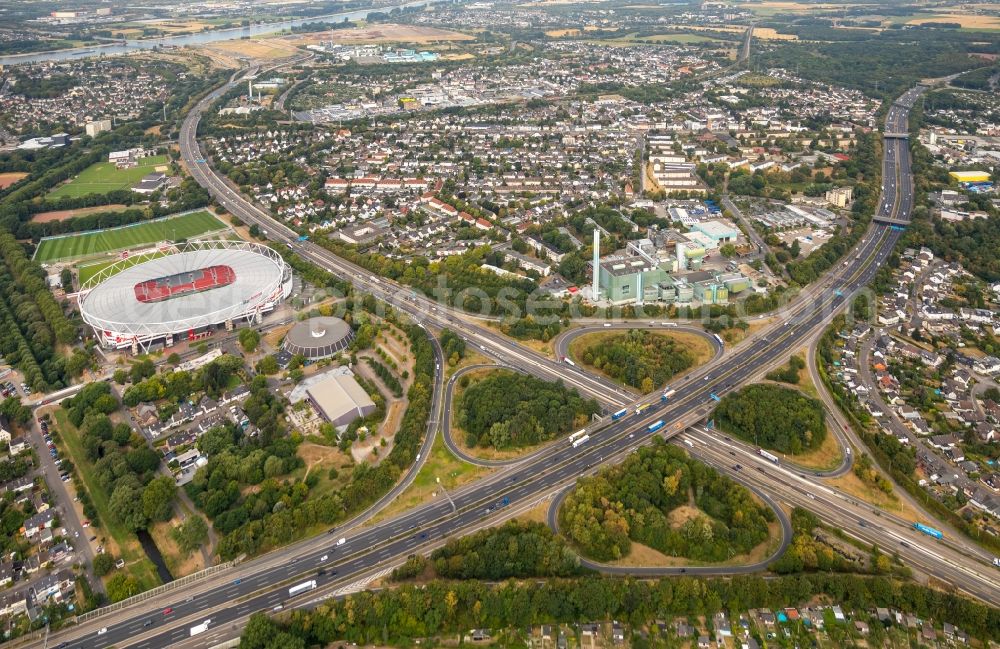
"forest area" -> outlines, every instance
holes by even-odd
[[[757,384],[748,386],[724,396],[711,415],[719,428],[731,434],[761,447],[793,455],[798,455],[818,448],[826,437],[825,412],[820,402],[793,389],[771,384]]]
[[[508,371],[495,371],[477,381],[466,382],[468,377],[462,377],[460,385],[465,384],[456,409],[456,423],[465,433],[467,446],[503,449],[531,446],[554,438],[586,423],[600,409],[596,401],[585,399],[574,389],[568,388],[560,382],[552,383],[530,376]]]
[[[817,601],[817,597],[840,603],[847,610],[868,610],[878,605],[911,612],[921,618],[955,623],[975,638],[1000,640],[1000,609],[953,594],[911,582],[901,582],[886,576],[871,577],[822,573],[779,577],[737,576],[730,578],[678,578],[642,580],[597,577],[497,583],[435,580],[425,584],[362,592],[339,599],[331,599],[315,609],[297,610],[278,620],[262,613],[252,616],[241,638],[240,649],[304,649],[308,646],[347,643],[412,646],[415,641],[476,628],[501,629],[526,627],[530,625],[615,619],[640,628],[658,619],[689,615],[710,617],[720,611],[736,611],[762,607],[774,609]]]
[[[628,555],[633,541],[641,543],[667,555],[707,562],[718,562],[746,552],[767,539],[769,522],[775,518],[771,509],[757,503],[747,489],[659,438],[655,438],[652,446],[642,448],[628,456],[622,464],[605,467],[596,476],[581,478],[560,509],[560,530],[585,556],[601,561],[617,560]]]
[[[691,368],[695,361],[695,356],[687,347],[669,336],[642,329],[631,329],[626,332],[602,338],[583,348],[578,357],[583,363],[605,373],[612,378],[647,393],[664,385],[676,375]]]
[[[392,577],[397,582],[426,574],[428,567],[435,578],[500,580],[512,578],[549,577],[568,577],[584,574],[577,555],[562,538],[554,535],[547,525],[539,522],[522,522],[515,519],[498,526],[449,540],[444,546],[433,551],[429,559],[419,555],[411,556],[405,564],[393,572]]]

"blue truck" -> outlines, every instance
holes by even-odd
[[[934,538],[939,539],[943,539],[943,534],[941,531],[918,522],[914,522],[913,525],[914,529]]]

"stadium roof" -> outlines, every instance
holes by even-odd
[[[92,290],[85,286],[80,298],[81,314],[86,322],[97,329],[121,335],[149,336],[171,334],[234,320],[254,312],[264,304],[280,300],[287,267],[279,255],[268,247],[238,242],[216,242],[220,247],[188,246],[180,252],[130,266],[106,279],[102,278],[103,272],[94,278]],[[180,273],[204,269],[216,265],[231,267],[236,276],[232,283],[199,292],[191,292],[157,302],[140,302],[136,296],[135,286],[140,283]]]

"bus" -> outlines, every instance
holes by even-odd
[[[611,417],[614,422],[624,417],[628,412],[626,408],[623,408],[618,411],[612,414]]]
[[[757,452],[761,456],[775,464],[779,464],[779,458],[776,456],[768,452],[761,448],[758,448]]]
[[[568,357],[564,357],[563,359],[565,363],[571,366],[574,366],[575,368],[575,363],[569,358]]]
[[[658,430],[664,426],[664,420],[659,420],[648,426],[648,431],[653,432]]]
[[[317,588],[317,584],[316,580],[310,580],[291,587],[288,590],[290,598],[297,595]]]
[[[720,347],[724,347],[725,344],[724,341],[719,334],[713,334],[713,336],[720,346]]]
[[[918,522],[914,522],[913,525],[914,529],[937,539],[943,539],[943,534],[941,531]]]
[[[668,387],[661,396],[661,401],[664,402],[668,401],[668,399],[672,397],[676,394],[676,390]]]
[[[586,435],[586,429],[583,429],[571,434],[568,439],[572,443],[582,436]]]
[[[572,442],[572,448],[576,448],[587,442],[590,438],[589,435],[584,435],[577,439]]]

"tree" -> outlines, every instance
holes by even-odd
[[[735,245],[729,243],[725,243],[720,248],[720,254],[727,258],[731,258],[737,256],[737,251]]]
[[[118,572],[109,579],[106,585],[108,596],[112,602],[118,602],[133,596],[139,594],[140,590],[138,584],[132,576],[122,572]]]
[[[198,515],[189,516],[180,526],[171,529],[171,535],[183,553],[187,555],[194,551],[207,541],[208,537],[208,526],[204,519]]]
[[[70,293],[73,291],[73,278],[71,269],[67,267],[62,270],[60,276],[60,280],[62,287],[65,292]]]
[[[240,344],[247,353],[253,353],[257,349],[260,339],[260,335],[257,330],[250,328],[246,328],[239,331],[238,337]]]
[[[138,482],[133,476],[127,476],[118,481],[109,500],[109,508],[112,514],[123,524],[133,531],[146,528],[148,521],[143,510],[142,492]]]
[[[130,372],[130,378],[133,383],[137,383],[156,374],[156,368],[152,361],[148,359],[143,359],[132,364]]]
[[[167,361],[170,364],[176,367],[182,362],[179,353],[173,352],[168,356]]]
[[[158,476],[148,483],[142,493],[142,510],[145,517],[154,522],[165,521],[171,519],[173,499],[176,491],[176,485],[173,479],[167,476]]]
[[[115,559],[108,553],[96,555],[93,562],[93,569],[95,576],[102,577],[110,573],[115,568]]]
[[[278,372],[280,368],[275,357],[272,354],[261,359],[256,365],[256,369],[258,373],[266,375],[272,375]]]

